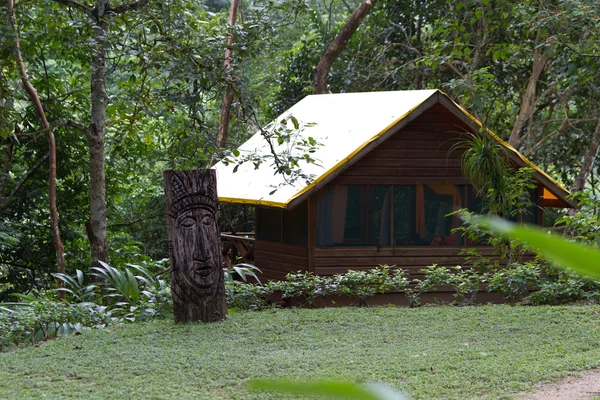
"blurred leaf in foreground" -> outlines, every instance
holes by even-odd
[[[541,229],[530,225],[520,225],[495,217],[479,217],[474,221],[492,231],[510,238],[519,240],[538,250],[546,258],[551,261],[564,267],[568,267],[579,274],[596,278],[600,277],[600,250],[586,245],[567,241],[563,238],[555,234],[548,234]]]
[[[383,385],[361,385],[345,382],[303,382],[283,380],[253,380],[248,384],[251,389],[273,392],[282,392],[294,394],[327,396],[329,398],[349,400],[408,400],[404,396]]]

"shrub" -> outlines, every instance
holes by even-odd
[[[367,299],[378,293],[384,293],[391,290],[399,290],[405,287],[408,283],[403,270],[393,266],[383,265],[369,271],[356,271],[350,270],[345,274],[340,274],[330,277],[324,277],[301,271],[288,274],[285,281],[272,281],[262,285],[258,285],[241,282],[228,282],[228,304],[232,307],[244,309],[261,309],[272,303],[268,299],[279,292],[282,299],[300,299],[300,306],[314,306],[317,299],[321,297],[332,296],[346,296],[358,300],[359,305],[366,305]]]
[[[491,274],[488,286],[488,291],[496,291],[502,294],[505,299],[509,304],[514,305],[523,299],[526,294],[531,290],[539,286],[540,272],[540,267],[533,263],[526,263],[524,264],[515,264],[510,268],[502,269]]]

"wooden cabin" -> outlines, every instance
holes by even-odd
[[[335,94],[308,96],[282,115],[277,121],[295,118],[301,125],[288,144],[271,143],[277,153],[290,154],[293,144],[310,137],[322,144],[312,155],[316,163],[300,164],[304,172],[314,178],[310,183],[300,179],[290,184],[273,170],[270,146],[260,131],[239,148],[241,156],[253,154],[267,159],[258,166],[250,162],[240,165],[220,163],[216,165],[220,202],[255,205],[255,237],[253,251],[254,262],[266,279],[283,279],[288,272],[310,271],[320,275],[331,275],[351,269],[360,270],[373,268],[381,264],[396,265],[405,269],[413,276],[419,276],[419,270],[434,263],[445,266],[466,265],[460,250],[472,244],[451,229],[460,225],[459,218],[445,215],[461,208],[477,209],[479,203],[468,181],[461,172],[457,140],[466,132],[481,132],[481,124],[443,93],[437,90],[412,91]],[[506,153],[514,165],[532,167],[537,188],[530,193],[536,206],[519,219],[525,222],[541,225],[544,207],[572,207],[572,202],[566,198],[568,191],[514,149],[491,132],[486,131],[506,149]],[[481,246],[480,253],[491,256],[491,249]]]

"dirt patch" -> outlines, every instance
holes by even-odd
[[[566,377],[557,382],[538,384],[538,391],[524,395],[520,398],[524,400],[577,400],[590,399],[600,397],[600,370],[594,370],[583,372],[581,376],[574,376]]]

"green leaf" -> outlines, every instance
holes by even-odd
[[[581,275],[592,277],[600,277],[600,250],[578,243],[569,242],[561,237],[554,234],[549,234],[538,228],[526,225],[518,225],[501,219],[496,217],[487,218],[479,217],[476,222],[493,231],[513,239],[519,239],[533,248],[538,249],[541,254],[548,259],[556,263],[565,267],[569,267]]]
[[[253,380],[249,382],[250,389],[308,395],[318,395],[327,396],[333,398],[348,400],[405,400],[405,397],[400,394],[382,386],[365,387],[353,383],[343,382],[300,382],[281,380]]]
[[[241,154],[240,153],[238,149],[234,149],[233,148],[232,153],[235,157],[237,157]]]
[[[296,130],[299,129],[299,122],[295,116],[294,118],[293,114],[291,117],[290,115],[290,118],[294,126],[294,127]]]

